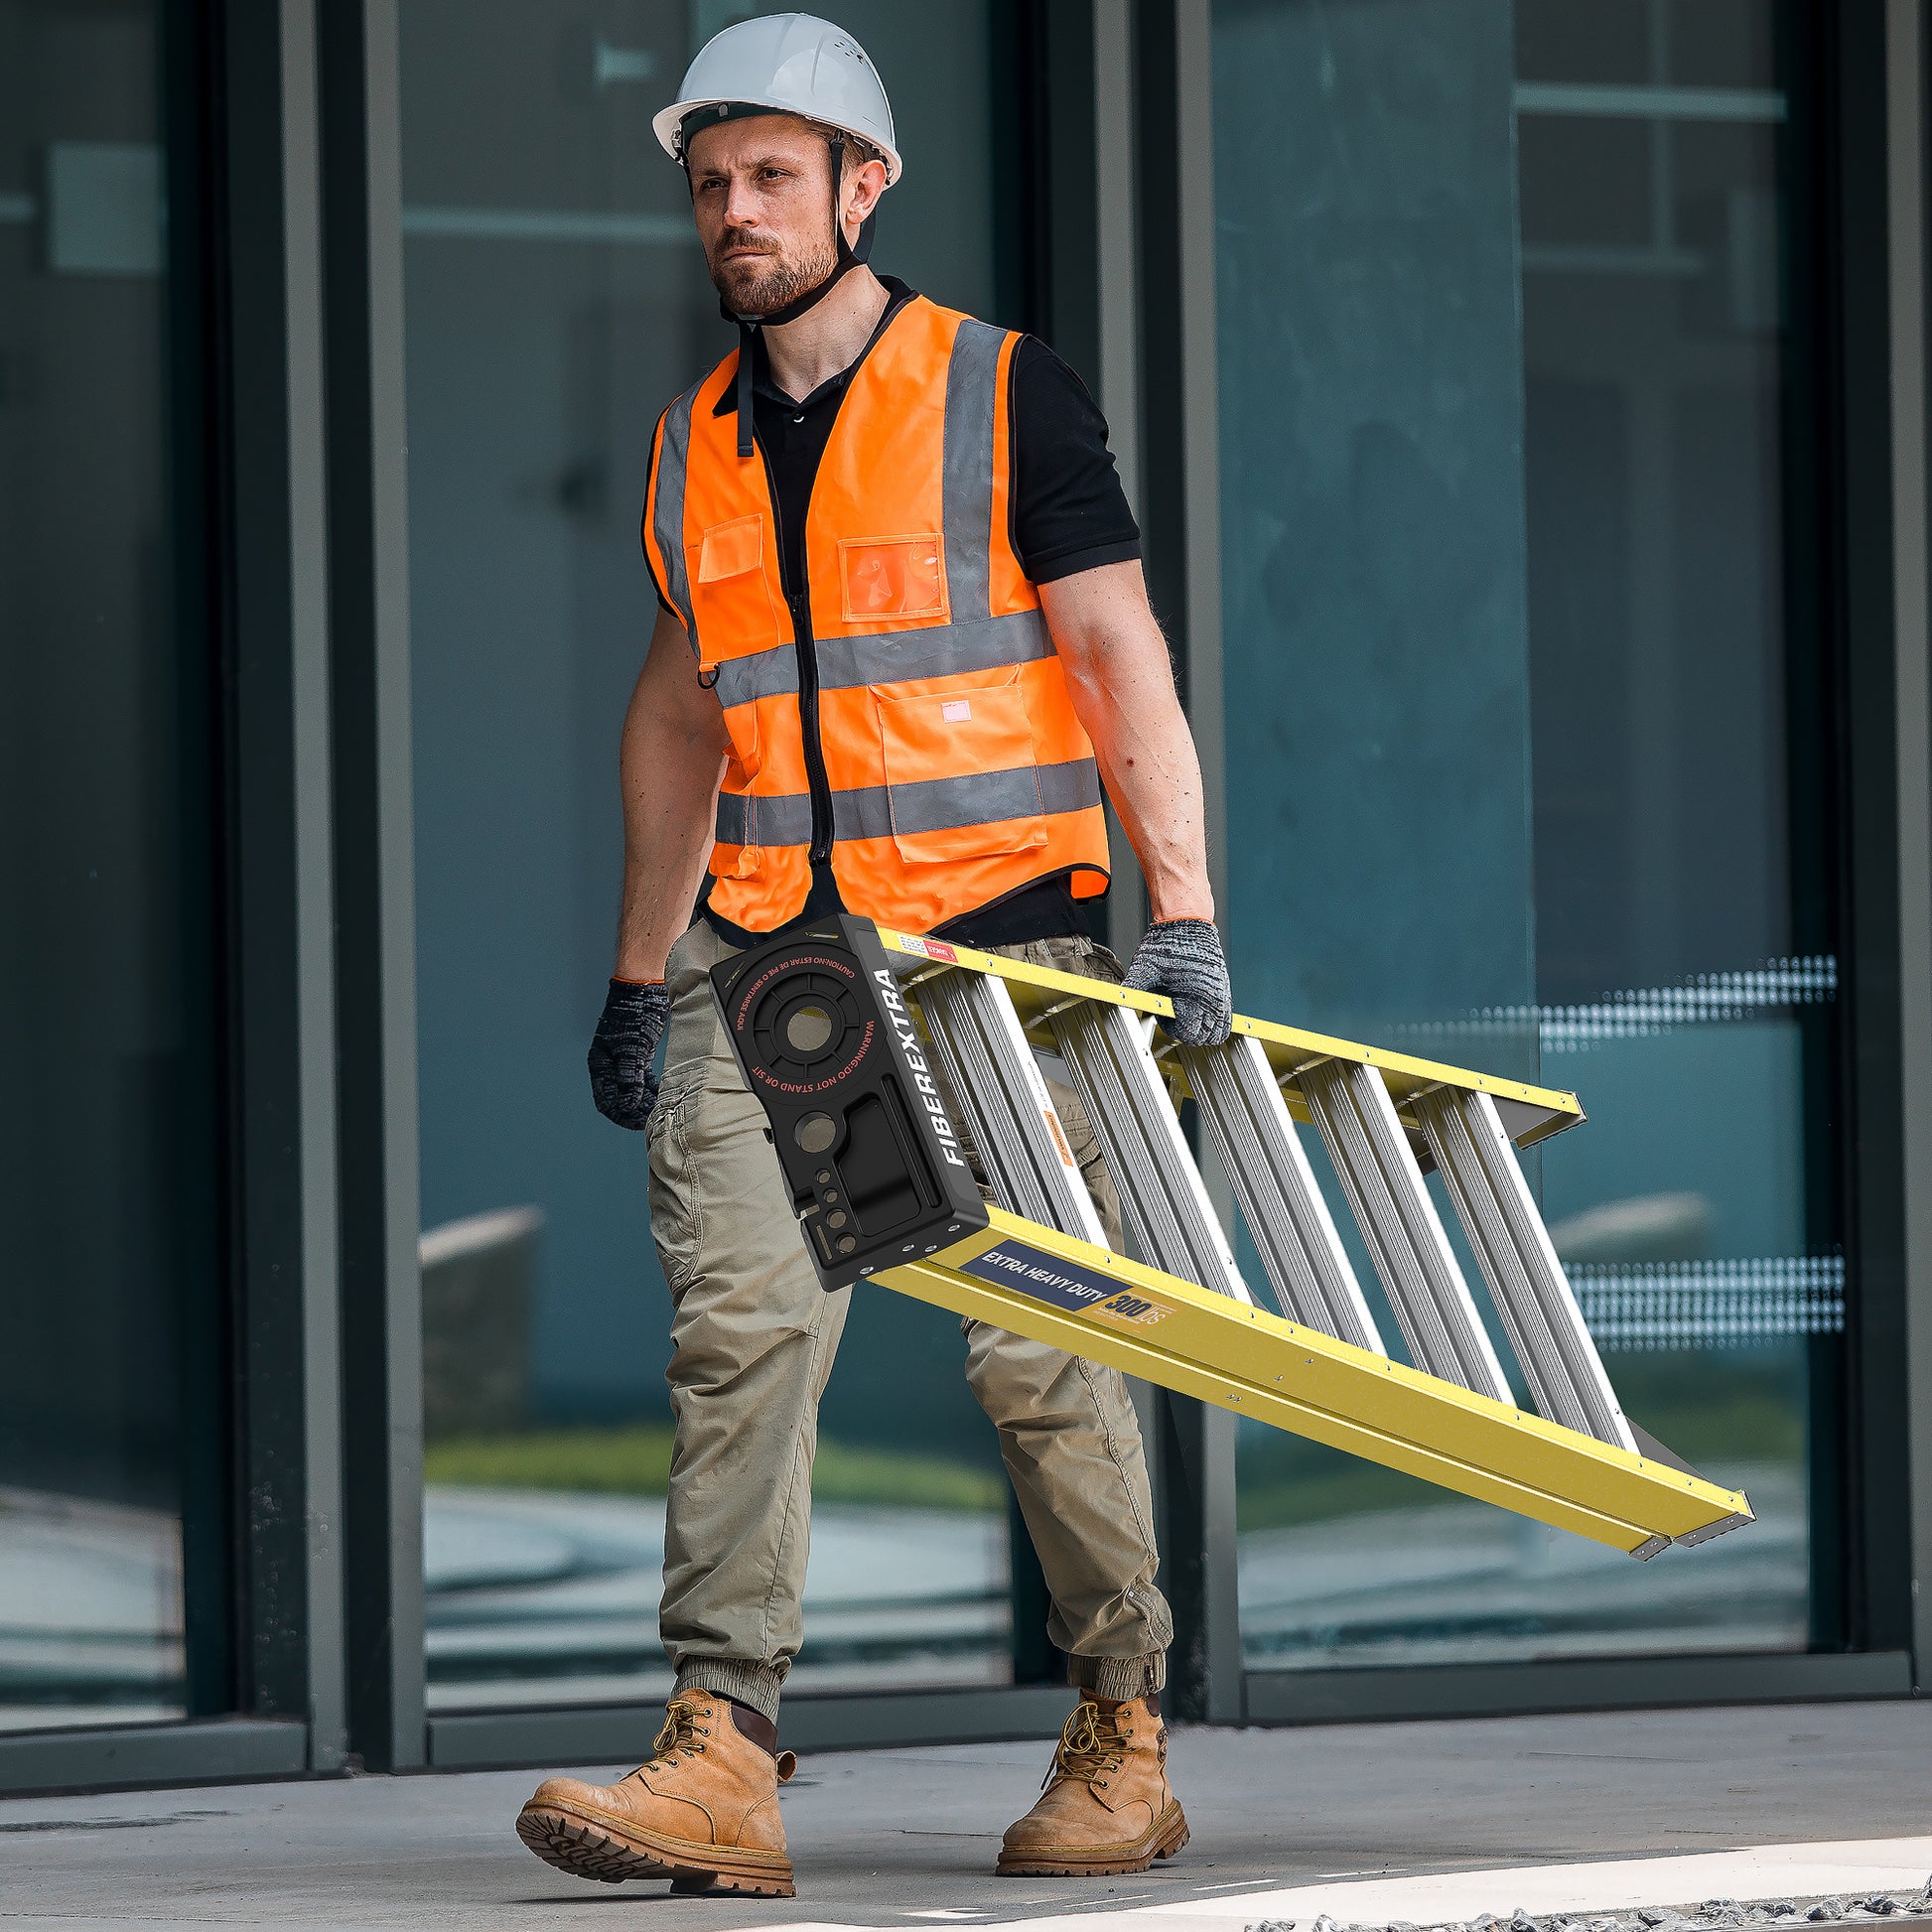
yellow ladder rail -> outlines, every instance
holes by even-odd
[[[1167,999],[839,915],[794,930],[712,970],[731,1046],[762,1106],[813,1262],[828,1289],[867,1280],[1646,1559],[1672,1544],[1692,1545],[1755,1520],[1744,1494],[1704,1478],[1624,1417],[1513,1153],[1584,1121],[1576,1095],[1241,1016],[1225,1046],[1175,1047],[1142,1021],[1172,1018]],[[1256,1305],[1173,1109],[1191,1094],[1241,1202],[1283,1314]],[[1137,1261],[1105,1246],[1041,1068],[1080,1090],[1117,1185]],[[1409,1348],[1410,1362],[1392,1360],[1300,1141],[1301,1127],[1321,1136]],[[1536,1407],[1518,1402],[1424,1177],[1439,1166]],[[961,1133],[968,1127],[999,1206],[981,1199]]]

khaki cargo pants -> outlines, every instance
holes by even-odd
[[[666,975],[671,1004],[662,1094],[647,1127],[651,1220],[673,1307],[669,1384],[677,1434],[669,1483],[660,1631],[680,1683],[728,1696],[775,1719],[781,1688],[800,1646],[817,1412],[847,1314],[851,1292],[824,1293],[808,1260],[759,1107],[745,1087],[718,1021],[707,970],[736,951],[701,920],[673,947]],[[1120,1373],[968,1319],[966,1379],[992,1422],[1052,1598],[1048,1635],[1071,1659],[1070,1680],[1107,1697],[1140,1697],[1163,1686],[1172,1615],[1154,1582],[1157,1564],[1149,1481],[1135,1413]],[[1118,1204],[1082,1103],[1058,1084],[1052,1094],[1111,1237],[1118,1241]],[[1117,979],[1114,961],[1083,938],[1060,938],[1005,949],[1041,966]]]

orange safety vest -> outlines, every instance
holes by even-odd
[[[656,433],[642,528],[647,559],[722,705],[732,748],[718,802],[709,906],[736,926],[767,933],[803,911],[814,858],[829,861],[845,908],[905,930],[924,933],[1048,876],[1067,874],[1075,897],[1096,897],[1108,884],[1107,842],[1095,752],[1074,711],[1038,599],[1014,550],[1009,529],[1009,367],[1017,337],[915,296],[893,319],[848,380],[811,491],[805,536],[807,586],[789,604],[783,592],[774,501],[764,462],[738,458],[736,415],[715,413],[734,388],[735,353],[663,414]]]

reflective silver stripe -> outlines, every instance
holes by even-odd
[[[821,690],[857,688],[914,679],[997,669],[1047,657],[1054,650],[1041,612],[1031,610],[973,621],[852,636],[820,638],[815,643]],[[719,701],[728,708],[768,696],[797,691],[797,653],[789,643],[723,662],[716,669]]]
[[[764,697],[795,692],[798,688],[797,654],[792,643],[785,643],[716,664],[716,694],[721,705],[728,709]]]
[[[989,571],[994,483],[994,434],[999,356],[1007,332],[968,318],[958,329],[950,357],[944,418],[943,506],[948,597],[954,620],[983,619],[990,615]]]
[[[903,836],[1088,809],[1101,803],[1100,781],[1094,759],[1081,759],[1035,767],[1031,766],[889,786],[862,787],[833,793],[835,836],[840,839]],[[807,793],[760,796],[720,793],[715,831],[719,842],[735,845],[805,846],[811,837],[811,801]]]
[[[1101,795],[1097,764],[1088,759],[1041,766],[1029,766],[833,793],[835,832],[841,838],[909,835],[1013,819],[1072,812],[1098,805]]]
[[[1003,616],[880,633],[819,639],[816,644],[820,689],[850,688],[996,669],[1044,658],[1054,653],[1043,616],[1037,609]]]
[[[653,534],[666,577],[665,587],[672,606],[681,619],[694,649],[699,643],[688,582],[683,538],[684,502],[692,409],[697,393],[695,388],[678,399],[666,413],[660,449],[653,519]]]
[[[719,793],[714,833],[719,842],[731,845],[809,846],[812,827],[811,799],[808,793],[765,795]]]

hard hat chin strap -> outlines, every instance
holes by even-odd
[[[756,317],[737,313],[721,295],[720,314],[739,328],[739,360],[734,387],[738,420],[738,456],[749,460],[754,453],[753,390],[753,350],[758,330],[764,326],[780,326],[802,317],[824,299],[849,271],[870,259],[877,213],[869,214],[861,225],[857,245],[847,242],[841,211],[841,197],[845,140],[835,135],[829,139],[832,189],[832,217],[837,256],[832,270],[820,283],[778,308]]]

